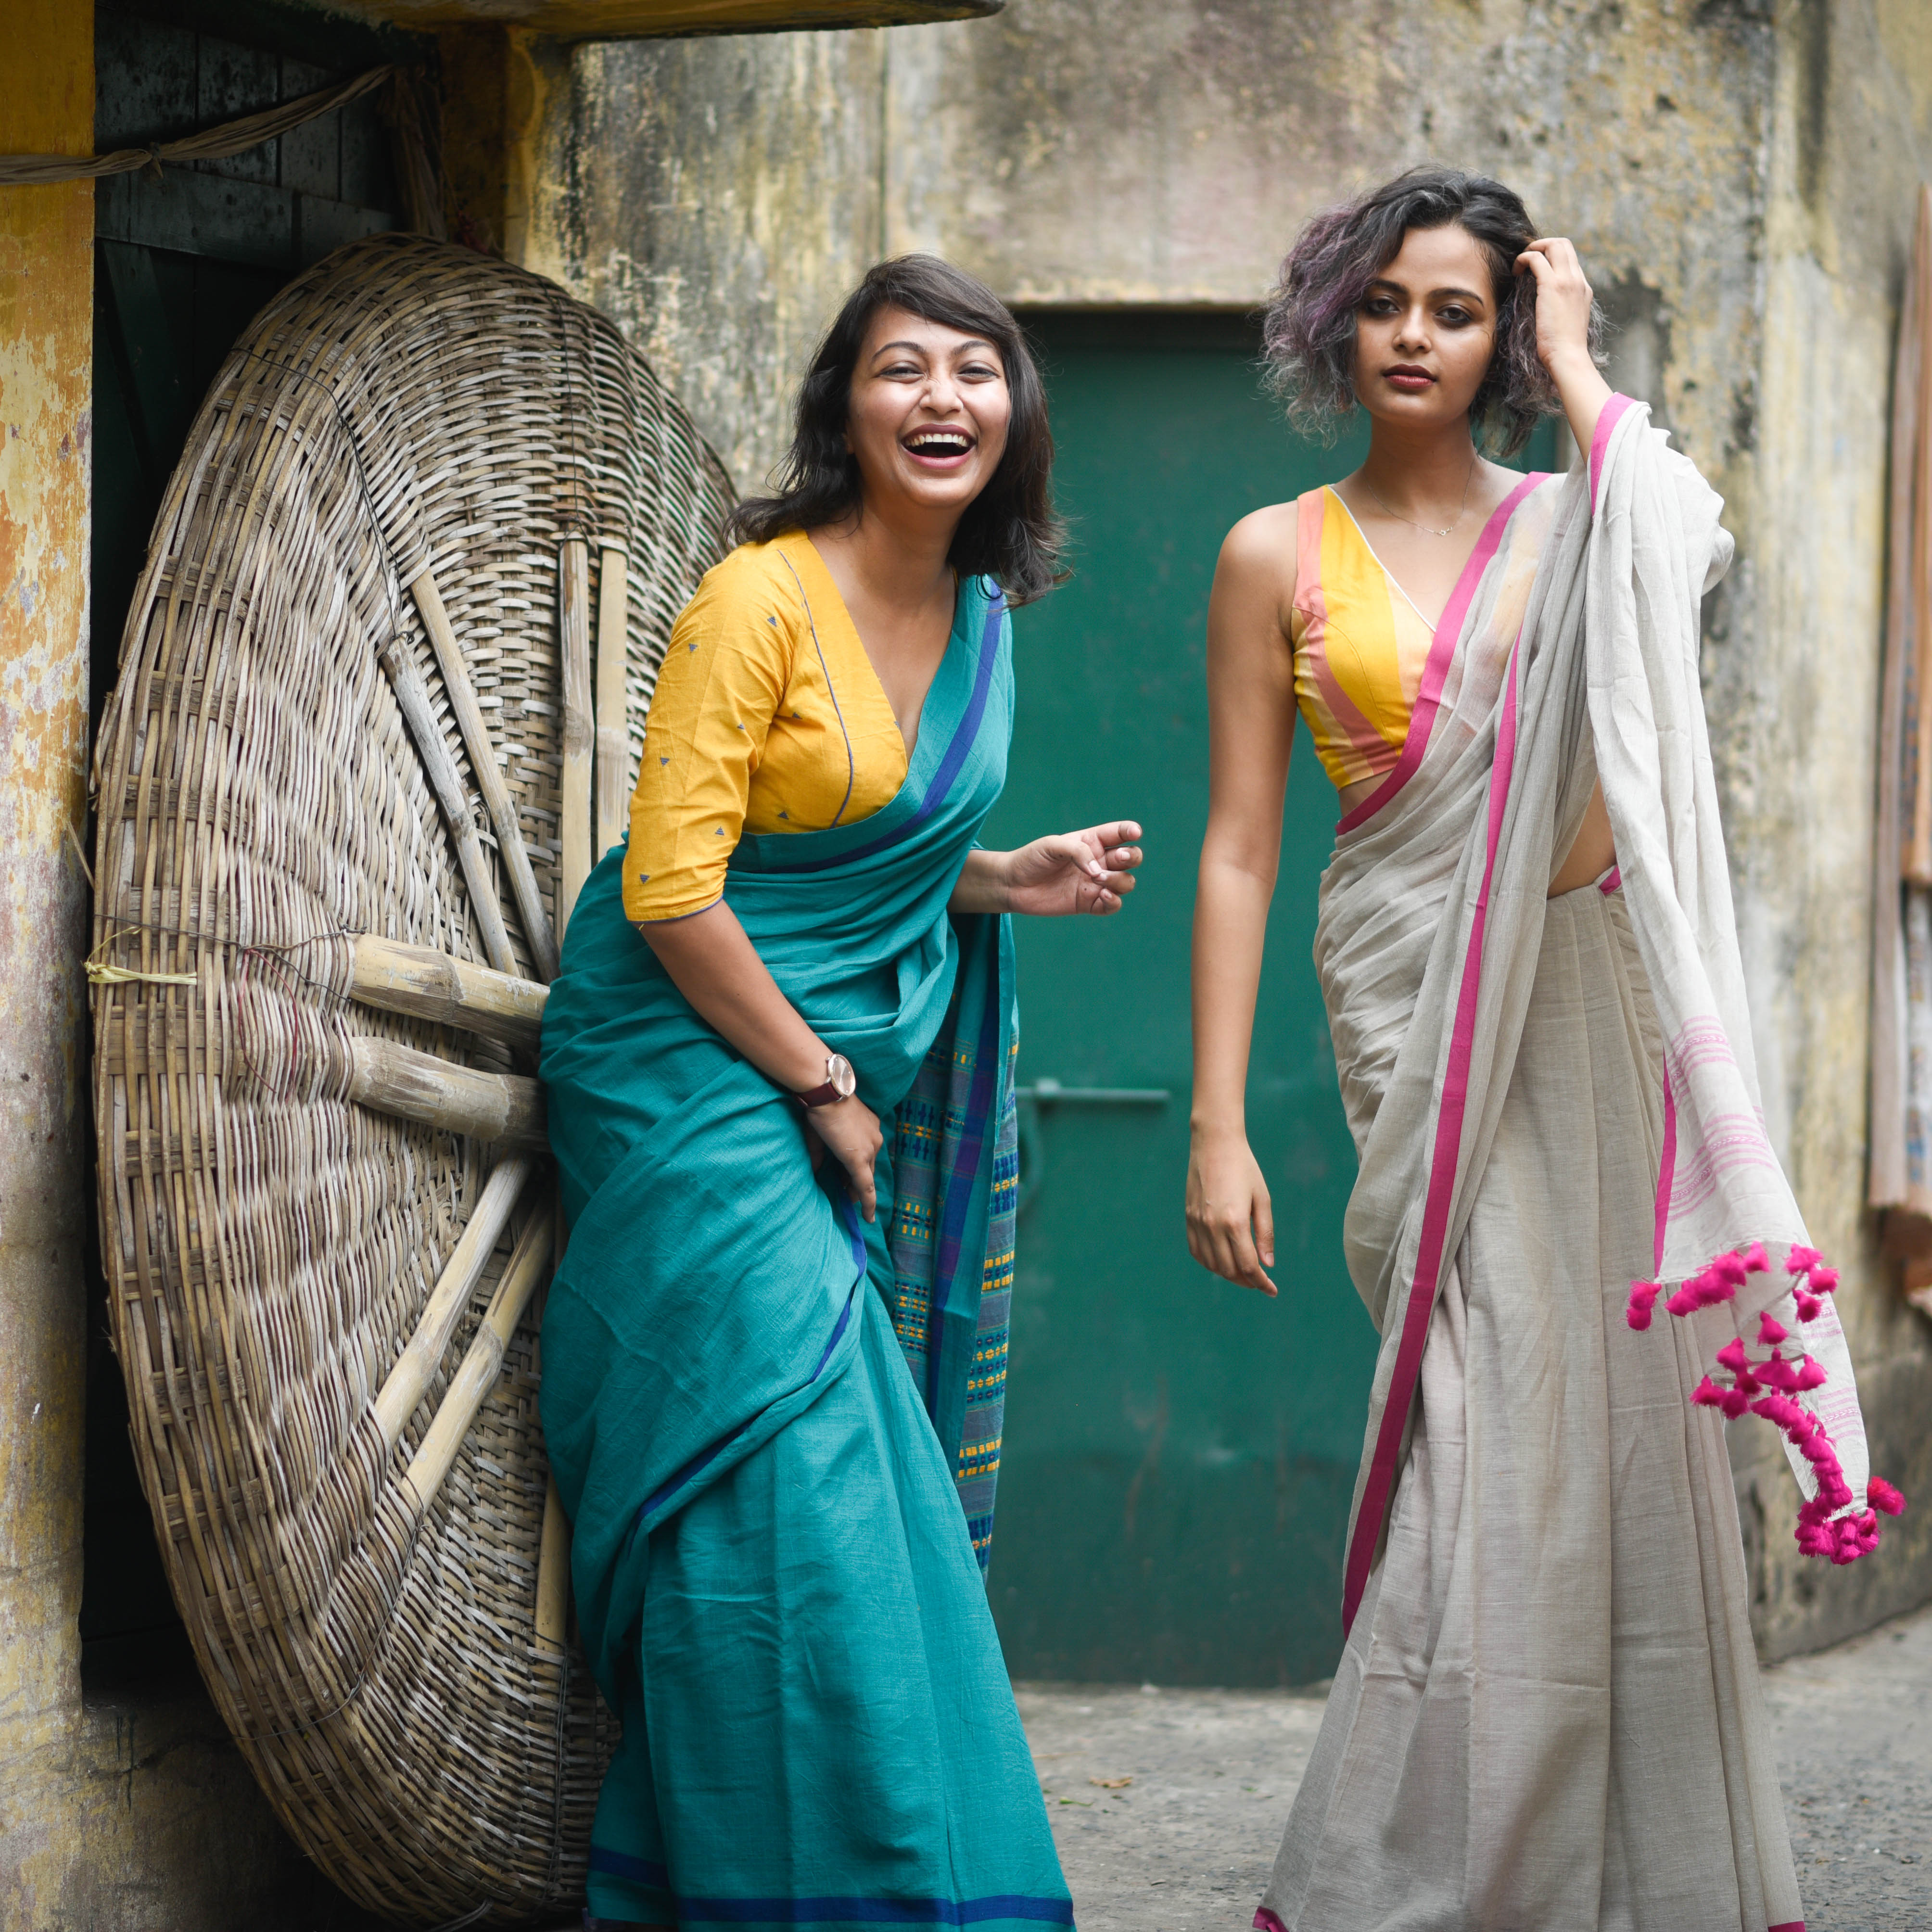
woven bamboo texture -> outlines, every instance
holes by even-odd
[[[136,1456],[174,1592],[212,1694],[280,1816],[319,1866],[363,1905],[403,1925],[555,1924],[582,1894],[592,1807],[615,1732],[556,1610],[557,1518],[543,1562],[548,1472],[537,1418],[537,1328],[554,1210],[529,1040],[560,926],[594,837],[584,824],[595,736],[604,800],[628,794],[654,675],[674,617],[719,553],[728,479],[681,409],[607,320],[541,279],[455,247],[391,234],[338,250],[279,295],[236,346],[202,406],[159,516],[98,746],[94,1078],[104,1256]],[[583,657],[566,694],[566,640]],[[585,676],[603,700],[592,734]]]

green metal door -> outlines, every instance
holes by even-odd
[[[1355,1169],[1311,956],[1317,884],[1331,846],[1336,799],[1303,731],[1297,738],[1248,1091],[1248,1127],[1276,1206],[1279,1300],[1272,1303],[1210,1277],[1187,1255],[1183,1218],[1190,1084],[1188,962],[1194,874],[1207,812],[1204,612],[1220,541],[1240,515],[1346,472],[1360,459],[1360,437],[1325,451],[1292,436],[1259,388],[1253,332],[1233,320],[1148,316],[1029,318],[1044,353],[1058,447],[1057,494],[1076,537],[1076,580],[1015,622],[1019,713],[1007,789],[985,836],[994,847],[1115,816],[1139,818],[1148,834],[1141,888],[1115,920],[1021,922],[1022,1177],[1010,1392],[990,1592],[1011,1670],[1016,1677],[1250,1685],[1305,1682],[1330,1674],[1340,1650],[1340,1556],[1376,1341],[1342,1263],[1340,1224]]]

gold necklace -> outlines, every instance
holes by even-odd
[[[1456,518],[1448,527],[1438,529],[1424,525],[1394,512],[1364,474],[1360,478],[1384,512],[1396,520],[1402,521],[1428,534],[1444,538],[1451,536],[1466,516],[1468,496],[1478,462],[1473,449],[1471,466],[1467,476],[1462,502]]]

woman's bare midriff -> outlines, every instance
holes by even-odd
[[[1616,863],[1613,840],[1600,783],[1594,788],[1581,828],[1549,887],[1547,896],[1552,898],[1592,884]],[[1378,777],[1362,780],[1342,788],[1338,794],[1342,814],[1345,817],[1369,798],[1384,782]]]

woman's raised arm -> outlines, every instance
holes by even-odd
[[[1292,647],[1285,628],[1295,540],[1294,505],[1258,511],[1234,526],[1222,546],[1210,599],[1207,645],[1210,744],[1210,812],[1200,862],[1192,946],[1193,1086],[1186,1210],[1190,1250],[1203,1266],[1233,1282],[1273,1296],[1274,1227],[1269,1190],[1248,1144],[1245,1122],[1245,1086],[1268,914],[1278,870],[1284,797],[1295,718]]]

